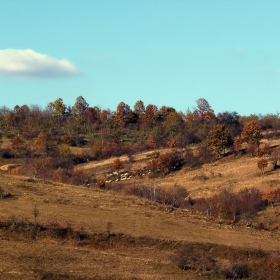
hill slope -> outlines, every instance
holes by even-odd
[[[1,186],[5,192],[14,196],[0,200],[1,222],[13,216],[17,219],[28,218],[30,222],[34,223],[33,211],[35,206],[39,211],[37,223],[48,226],[59,223],[63,228],[70,224],[73,230],[85,232],[90,235],[107,233],[109,224],[111,233],[123,235],[127,237],[118,241],[98,243],[94,245],[80,244],[72,240],[59,239],[45,236],[32,239],[30,234],[21,234],[11,230],[0,230],[1,244],[0,258],[2,265],[0,273],[6,279],[150,279],[203,279],[203,275],[198,275],[196,270],[181,271],[172,260],[177,251],[185,244],[201,244],[205,246],[210,243],[214,246],[224,246],[241,250],[261,249],[268,251],[280,250],[280,235],[276,232],[259,231],[241,227],[232,228],[210,222],[182,210],[176,210],[170,213],[161,210],[157,204],[133,197],[129,197],[113,192],[30,179],[25,177],[13,176],[0,172]]]

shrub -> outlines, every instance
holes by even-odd
[[[80,169],[73,169],[71,173],[71,177],[69,179],[71,184],[76,185],[88,185],[94,182],[94,177],[92,175],[85,171]]]
[[[72,159],[74,164],[79,164],[87,162],[91,160],[92,158],[89,153],[90,152],[83,151],[83,152],[78,154],[72,155]]]
[[[186,198],[189,194],[187,190],[183,187],[176,184],[173,187],[165,189],[162,189],[160,193],[159,191],[159,195],[157,201],[165,205],[167,205],[171,206],[172,211],[175,208],[183,208],[186,206],[187,202]]]
[[[106,185],[104,180],[99,180],[96,182],[96,186],[101,189],[105,189]]]
[[[40,159],[35,159],[32,163],[33,176],[37,178],[45,179],[49,179],[52,168],[51,160],[48,158],[44,158]]]
[[[209,217],[222,220],[229,220],[235,222],[242,218],[244,222],[247,226],[251,225],[253,219],[256,215],[258,211],[262,208],[263,203],[262,202],[261,194],[259,190],[252,188],[254,189],[244,189],[235,194],[230,192],[226,190],[221,191],[220,193],[208,198],[200,198],[195,200],[192,209],[205,214]]]
[[[124,163],[118,158],[116,158],[113,162],[112,167],[119,172],[120,170],[124,168]]]
[[[264,170],[266,166],[267,168],[268,162],[266,159],[262,159],[258,161],[257,164],[258,168],[260,169],[262,174],[264,174]]]

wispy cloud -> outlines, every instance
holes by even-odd
[[[45,54],[38,53],[30,49],[25,50],[9,49],[0,50],[0,75],[15,77],[59,77],[67,75],[76,75],[80,73],[76,66],[66,59],[62,59],[60,60]]]

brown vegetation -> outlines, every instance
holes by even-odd
[[[90,106],[80,95],[73,106],[65,106],[61,98],[49,103],[44,111],[36,107],[17,106],[12,110],[0,111],[0,175],[1,179],[0,194],[0,218],[1,266],[0,276],[4,279],[223,279],[279,279],[279,255],[276,251],[280,249],[279,236],[279,143],[278,136],[279,119],[275,116],[257,116],[241,117],[235,112],[226,112],[215,114],[208,102],[204,98],[197,99],[197,108],[184,114],[164,105],[159,109],[151,103],[146,107],[141,100],[136,103],[133,110],[121,101],[115,111]],[[261,169],[263,176],[259,176],[256,165]]]

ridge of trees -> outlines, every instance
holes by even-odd
[[[186,113],[178,112],[173,107],[163,106],[158,109],[156,105],[150,104],[145,106],[142,100],[137,101],[132,109],[124,102],[120,102],[114,112],[109,109],[103,110],[97,106],[91,107],[83,97],[78,96],[73,106],[66,106],[61,98],[51,102],[42,111],[38,106],[16,105],[12,111],[4,106],[0,108],[0,141],[3,136],[11,139],[11,147],[5,149],[0,146],[1,157],[28,158],[35,160],[32,168],[36,174],[43,177],[48,168],[53,168],[55,171],[52,177],[62,178],[67,177],[74,164],[103,158],[118,157],[125,154],[132,160],[135,153],[158,148],[170,148],[169,152],[159,154],[151,160],[146,167],[163,176],[184,166],[195,167],[231,152],[238,154],[248,152],[253,156],[262,156],[272,153],[271,160],[274,170],[278,169],[279,153],[276,149],[272,150],[260,144],[261,139],[280,136],[280,120],[278,115],[255,116],[257,115],[241,116],[236,112],[224,112],[216,114],[206,99],[201,98],[196,101],[197,107],[192,111],[188,109]],[[69,146],[75,146],[86,147],[88,152],[83,152],[78,155],[72,155]],[[264,174],[265,160],[260,160],[258,166]],[[86,175],[81,171],[71,174],[81,178]],[[76,181],[89,182],[90,178]],[[193,144],[197,144],[195,148],[188,148]],[[63,167],[69,170],[63,172]]]
[[[193,111],[189,110],[185,113],[176,111],[173,107],[163,106],[158,109],[156,105],[150,104],[145,106],[142,100],[137,101],[132,109],[125,102],[120,102],[114,112],[109,109],[102,109],[96,106],[91,107],[82,96],[78,96],[73,106],[66,106],[61,98],[49,103],[44,110],[35,105],[29,107],[25,105],[21,106],[16,105],[12,110],[3,105],[0,109],[0,130],[2,134],[11,137],[18,135],[26,139],[33,139],[41,133],[46,133],[60,140],[64,137],[69,139],[71,145],[82,146],[87,143],[91,145],[99,143],[104,148],[108,143],[116,145],[133,142],[139,146],[145,146],[149,141],[152,147],[166,147],[168,142],[173,138],[176,142],[178,147],[184,147],[189,144],[195,144],[207,141],[208,147],[220,155],[226,147],[231,146],[235,137],[240,137],[253,152],[262,137],[263,131],[267,131],[267,136],[279,135],[280,120],[278,115],[272,115],[258,116],[254,115],[246,116],[241,116],[236,112],[223,112],[216,115],[206,99],[201,98],[196,101],[197,106]],[[217,143],[217,133],[224,138]]]

